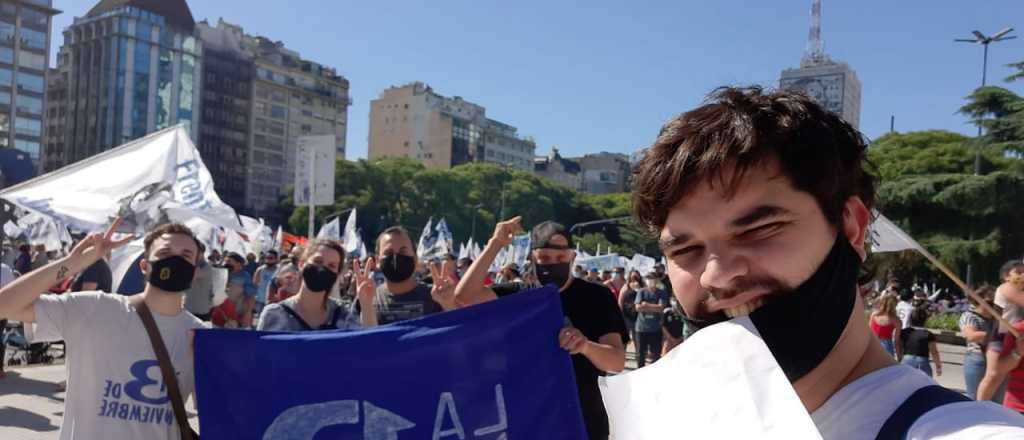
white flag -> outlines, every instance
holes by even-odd
[[[117,215],[124,217],[123,229],[141,233],[159,223],[167,221],[183,221],[199,216],[212,223],[239,231],[241,226],[234,210],[222,202],[214,190],[212,178],[183,126],[179,125],[152,134],[100,154],[0,191],[1,197],[23,208],[49,216],[77,231],[84,232],[99,232]]]
[[[354,207],[350,213],[344,228],[343,241],[345,251],[350,254],[357,252],[362,241],[357,230],[357,211]]]
[[[321,239],[340,240],[341,236],[340,235],[340,219],[336,217],[326,224],[323,225],[318,233],[316,238]]]
[[[10,239],[14,239],[20,237],[24,233],[23,229],[17,226],[14,222],[9,220],[5,223],[3,227],[5,235]]]
[[[906,250],[913,250],[924,251],[922,246],[879,212],[874,211],[875,219],[869,229],[870,233],[869,240],[871,244],[871,251],[875,253],[892,252]]]
[[[121,282],[137,260],[144,252],[144,237],[141,237],[118,248],[111,251],[111,257],[109,262],[112,278],[112,288],[110,293],[114,293],[118,292]]]
[[[468,258],[470,252],[468,247],[466,243],[461,243],[459,248],[458,257],[460,260],[464,258]]]
[[[433,245],[430,241],[431,237],[432,237],[433,227],[432,217],[430,217],[427,223],[421,233],[417,246],[417,255],[422,259],[425,254],[429,248]]]
[[[283,229],[280,225],[274,238],[274,245],[273,249],[280,252],[282,250],[283,240]]]

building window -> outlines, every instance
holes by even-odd
[[[14,64],[14,54],[13,49],[4,47],[0,47],[0,62],[8,64]]]
[[[13,45],[15,36],[15,27],[13,24],[2,21],[0,21],[0,44],[4,44]]]
[[[22,117],[16,118],[15,125],[16,134],[21,135],[35,137],[41,136],[41,121]]]
[[[17,16],[17,6],[12,2],[4,2],[0,4],[0,17],[7,19],[13,22]]]
[[[0,92],[0,105],[8,105],[8,107],[11,103],[11,94],[8,92]]]
[[[22,8],[21,12],[22,24],[24,26],[29,26],[43,30],[48,28],[48,17],[45,13],[29,8]]]
[[[18,63],[20,66],[38,70],[45,70],[46,66],[46,60],[44,56],[23,50],[20,50],[18,58]]]
[[[19,95],[17,99],[16,107],[19,113],[34,115],[42,115],[42,101],[41,99],[25,95]]]
[[[39,159],[40,143],[38,142],[19,139],[15,139],[15,148],[27,152],[31,158],[35,159]]]
[[[41,51],[45,51],[46,47],[46,32],[41,32],[26,28],[22,28],[20,32],[20,40],[22,48],[27,48]]]
[[[278,119],[287,119],[287,110],[284,106],[276,105],[271,105],[270,112],[270,117]]]
[[[21,90],[38,93],[43,93],[43,86],[44,84],[42,76],[31,74],[24,72],[19,72],[17,76],[17,85],[20,91]],[[0,78],[0,82],[2,82],[2,78]]]

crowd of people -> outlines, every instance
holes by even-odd
[[[497,256],[524,230],[519,217],[500,222],[475,261],[447,256],[424,262],[407,230],[398,225],[383,230],[376,239],[372,258],[352,258],[336,240],[314,240],[281,254],[274,250],[259,256],[209,251],[186,226],[170,222],[147,232],[138,266],[145,283],[126,295],[110,294],[110,253],[134,237],[114,238],[121,220],[114,220],[105,233],[86,236],[66,256],[47,255],[23,246],[13,265],[22,274],[0,287],[0,318],[21,322],[30,340],[66,342],[68,372],[61,438],[168,439],[189,437],[174,394],[193,395],[195,368],[212,368],[192,358],[192,330],[207,327],[295,332],[363,328],[400,322],[488,302],[542,285],[557,289],[566,323],[553,339],[571,358],[582,417],[589,439],[609,439],[610,427],[597,379],[625,370],[628,345],[635,347],[637,366],[644,367],[707,326],[741,318],[750,320],[824,438],[1024,438],[1024,417],[989,403],[971,401],[934,383],[928,376],[942,372],[933,334],[922,328],[932,310],[928,298],[905,297],[895,283],[877,297],[858,295],[857,277],[866,255],[865,244],[876,182],[865,169],[865,143],[851,126],[798,93],[729,88],[716,91],[705,105],[670,120],[633,169],[633,210],[637,223],[655,233],[667,262],[646,274],[619,267],[602,271],[576,266],[572,230],[550,220],[531,227],[527,264],[490,270]],[[1019,412],[1024,395],[1024,368],[1019,365],[1024,342],[973,305],[961,320],[973,353],[971,398],[988,401],[1006,381],[1004,405]],[[1009,264],[990,300],[1017,331],[1024,331],[1019,304],[1024,305],[1024,264]],[[655,420],[669,431],[687,432],[678,420]],[[223,300],[214,280],[227,278]],[[160,373],[171,392],[162,392]]]

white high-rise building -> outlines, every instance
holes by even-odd
[[[828,110],[838,114],[855,128],[859,128],[860,114],[861,84],[854,70],[848,64],[838,61],[834,61],[824,54],[820,36],[821,6],[820,0],[813,0],[811,11],[811,26],[805,51],[799,68],[784,70],[781,75],[779,86],[782,89],[802,91],[817,101]]]

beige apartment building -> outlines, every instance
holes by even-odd
[[[429,168],[447,168],[470,162],[489,162],[529,171],[533,171],[533,157],[536,147],[533,140],[519,136],[515,127],[486,117],[486,108],[457,96],[449,98],[436,93],[430,86],[419,81],[402,86],[388,88],[375,100],[371,101],[368,152],[369,159],[374,160],[387,157],[406,157],[420,161]]]

